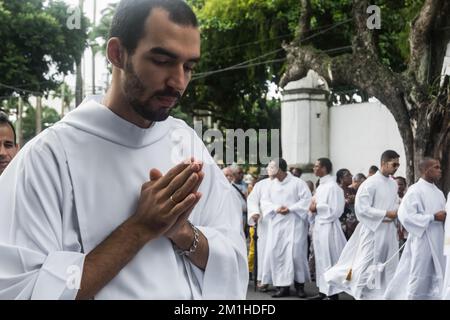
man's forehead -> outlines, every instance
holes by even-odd
[[[0,140],[9,141],[13,142],[14,138],[14,133],[11,127],[7,124],[0,124]]]
[[[148,17],[145,24],[145,33],[138,45],[145,51],[150,51],[156,47],[165,49],[186,60],[192,59],[196,59],[200,57],[200,32],[198,28],[193,26],[184,26],[170,20],[168,12],[161,8],[154,8]]]

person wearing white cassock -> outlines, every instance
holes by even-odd
[[[444,281],[442,298],[445,300],[450,300],[450,219],[446,219],[445,224],[445,228],[444,237],[445,235],[444,244],[444,254],[446,258],[446,268]],[[449,214],[450,212],[450,191],[447,197],[447,201],[445,209],[447,214]]]
[[[263,199],[262,205],[263,213],[263,219],[268,220],[268,236],[266,249],[269,259],[273,285],[277,287],[277,292],[272,296],[277,298],[290,295],[290,287],[293,282],[298,296],[303,298],[307,296],[304,291],[304,283],[310,279],[307,250],[308,218],[308,210],[311,199],[311,193],[306,183],[302,180],[293,176],[287,172],[287,162],[283,159],[276,159],[269,162],[268,173],[277,177],[270,184],[267,195],[267,199]]]
[[[398,211],[398,218],[409,234],[406,244],[397,269],[393,278],[386,289],[385,299],[407,300],[421,300],[440,299],[442,294],[442,287],[444,278],[445,264],[443,249],[444,240],[445,202],[445,196],[435,185],[441,177],[441,170],[439,161],[431,158],[425,158],[419,164],[421,178],[409,188],[404,197]]]
[[[398,204],[397,199],[397,184],[392,176],[399,167],[399,156],[395,151],[387,150],[381,155],[381,169],[362,183],[358,190],[355,200],[355,212],[360,222],[344,248],[337,264],[325,273],[325,280],[331,285],[335,286],[351,295],[356,299],[383,299],[387,285],[394,275],[398,262],[398,243],[396,227],[393,222],[397,215]]]
[[[247,199],[248,221],[249,226],[253,226],[257,225],[257,278],[260,290],[265,291],[268,284],[271,284],[271,275],[267,255],[266,245],[267,246],[268,223],[267,219],[263,219],[262,211],[261,207],[262,199],[267,197],[268,188],[273,177],[269,177],[261,180],[256,183],[253,188]]]
[[[241,229],[240,207],[233,201],[231,187],[194,131],[182,121],[169,117],[169,113],[187,88],[195,62],[200,58],[200,34],[194,13],[183,0],[122,0],[114,16],[107,48],[107,56],[113,67],[112,84],[105,97],[89,99],[59,122],[26,145],[0,179],[0,299],[245,299],[248,282],[246,248]]]
[[[314,174],[320,178],[320,183],[313,198],[310,208],[311,215],[314,220],[313,239],[313,243],[315,256],[316,278],[316,284],[319,288],[319,295],[307,299],[312,300],[319,300],[324,299],[337,300],[340,290],[326,282],[324,278],[324,273],[336,264],[347,241],[343,232],[339,218],[344,211],[345,203],[345,198],[343,189],[337,184],[335,179],[329,174],[332,170],[332,162],[327,158],[320,158],[316,162],[313,168]]]

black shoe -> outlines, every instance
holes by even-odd
[[[306,298],[307,296],[304,290],[304,283],[299,283],[295,282],[294,284],[296,291],[297,296],[301,298]]]
[[[320,294],[310,297],[308,297],[307,300],[324,300],[328,297],[324,294],[322,293],[318,293]]]
[[[266,283],[266,285],[261,285],[258,287],[257,288],[259,292],[265,292],[269,291],[269,287]]]
[[[272,296],[273,298],[277,298],[290,296],[290,292],[289,287],[278,287],[278,290]]]
[[[328,296],[322,300],[339,300],[339,295],[337,294],[329,296]]]

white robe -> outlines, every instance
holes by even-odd
[[[398,206],[397,201],[397,183],[390,177],[385,177],[379,171],[363,182],[358,190],[355,200],[355,213],[360,222],[344,248],[337,264],[325,273],[326,281],[351,295],[356,299],[383,299],[387,285],[394,275],[398,262],[398,252],[399,246],[395,224],[385,217],[386,211],[396,210]],[[345,281],[350,269],[352,270],[352,276],[350,281]],[[383,264],[390,259],[389,263]]]
[[[185,258],[176,254],[169,239],[161,237],[146,244],[138,253],[94,298],[103,299],[245,299],[248,279],[246,247],[241,228],[241,210],[232,199],[231,187],[194,131],[183,122],[170,117],[166,121],[155,123],[150,129],[142,129],[124,120],[99,103],[101,96],[88,100],[58,123],[27,144],[16,157],[0,179],[0,299],[74,299],[78,291],[74,286],[67,286],[76,270],[82,270],[85,256],[135,212],[142,184],[148,180],[150,169],[157,168],[164,173],[190,155],[205,161],[205,177],[199,189],[203,196],[188,219],[208,238],[209,254],[206,270],[202,271]]]
[[[311,200],[311,193],[306,183],[302,180],[288,173],[287,177],[281,182],[277,179],[271,180],[267,199],[263,201],[263,209],[264,219],[269,219],[267,247],[269,257],[273,286],[289,286],[295,281],[299,283],[303,283],[310,280],[310,276],[308,262],[307,245],[308,225],[308,211]],[[290,212],[284,216],[275,212],[282,206],[287,206]]]
[[[434,213],[445,209],[445,196],[435,185],[420,178],[417,183],[411,186],[403,198],[398,213],[398,218],[409,234],[407,241],[394,277],[388,286],[385,295],[385,299],[410,300],[441,299],[442,289],[445,266],[443,250],[444,238],[444,222],[434,220]]]
[[[256,224],[252,218],[256,213],[260,215],[257,226],[257,280],[260,281],[264,278],[266,282],[262,282],[262,284],[271,284],[271,276],[266,249],[268,230],[268,220],[264,219],[261,207],[262,199],[267,197],[268,188],[270,185],[271,180],[267,178],[256,183],[253,188],[247,199],[248,217],[248,226],[253,226]]]
[[[445,208],[447,215],[445,223],[445,231],[444,250],[444,254],[446,257],[446,267],[444,283],[443,288],[443,293],[442,298],[446,300],[450,300],[450,191],[447,197],[447,203]]]
[[[320,292],[329,296],[341,292],[341,290],[327,283],[324,278],[324,273],[336,264],[347,241],[343,232],[339,219],[344,210],[345,204],[345,199],[343,189],[338,185],[333,177],[328,175],[320,178],[320,184],[314,196],[317,206],[316,205],[317,212],[314,217],[313,241],[315,262],[316,274],[316,284],[319,288]]]

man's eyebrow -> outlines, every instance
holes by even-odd
[[[149,52],[150,53],[168,56],[170,58],[174,59],[178,59],[179,57],[178,55],[166,49],[159,47],[154,47],[156,48],[152,48]],[[188,60],[189,62],[193,62],[195,63],[200,61],[200,57],[196,57]]]

